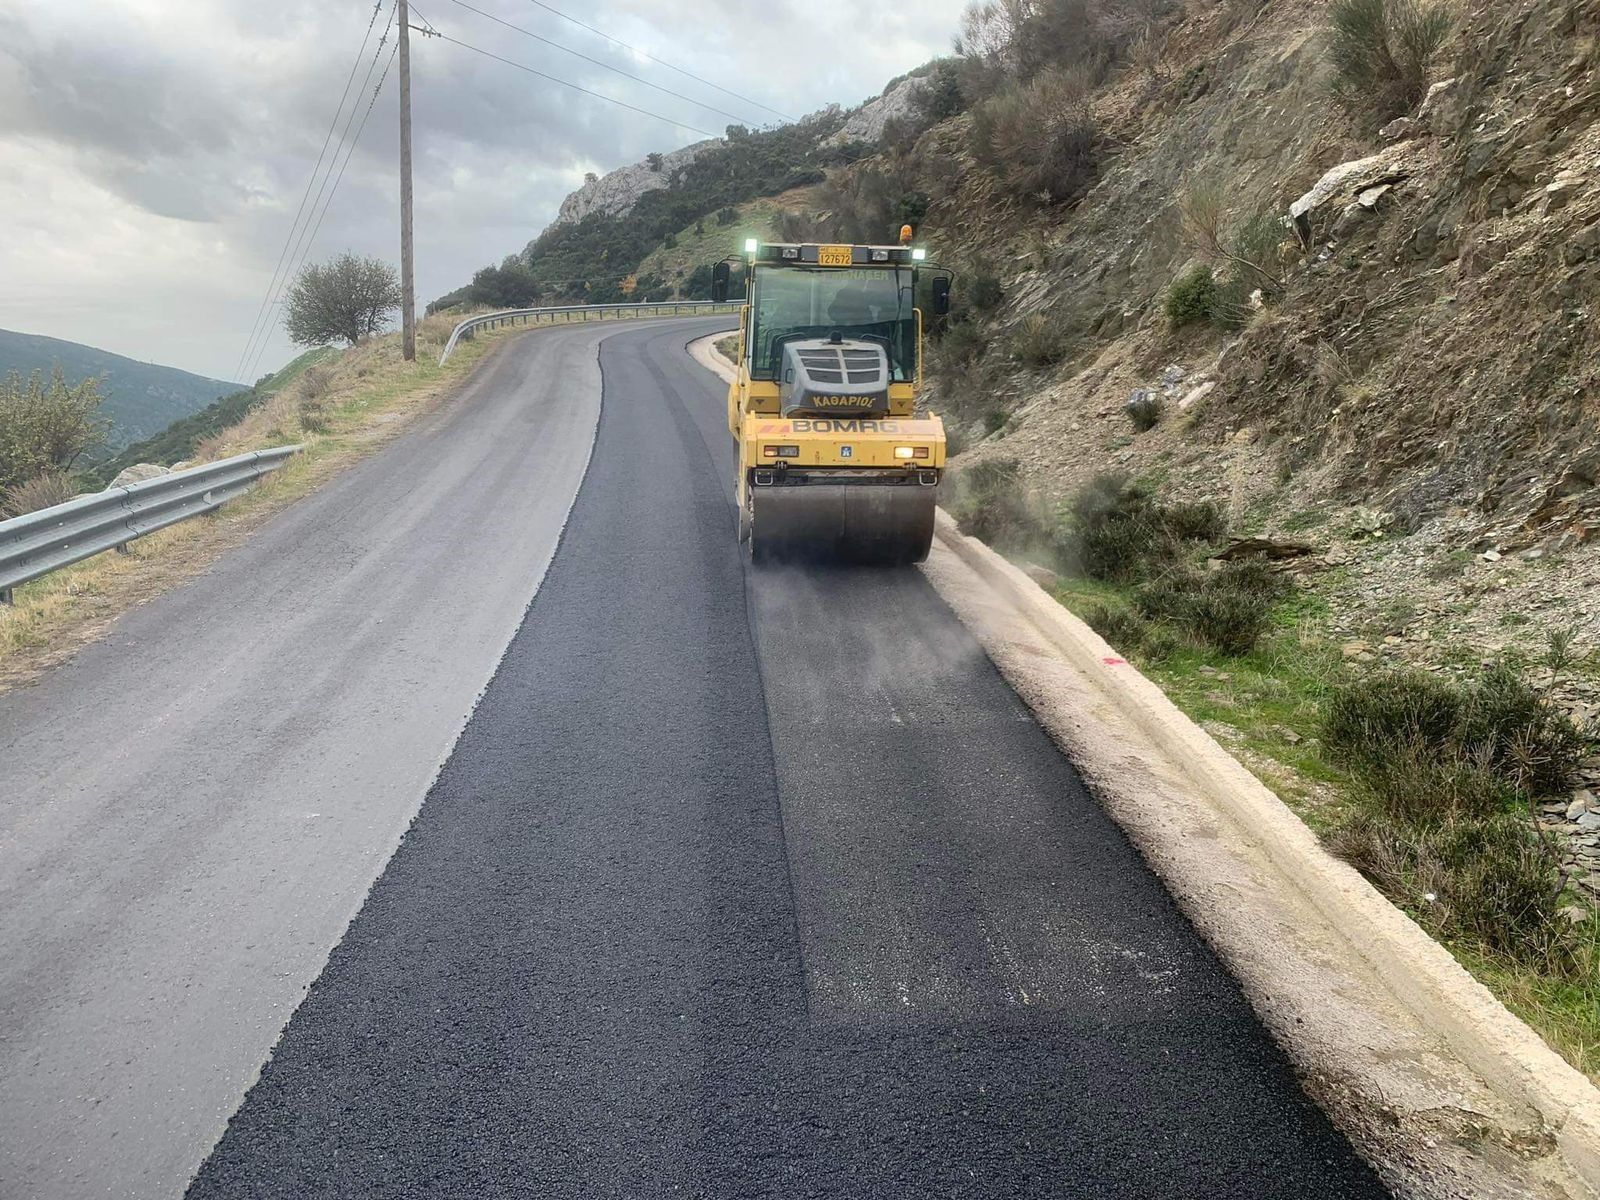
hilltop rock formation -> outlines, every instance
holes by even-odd
[[[676,172],[687,166],[708,149],[721,144],[722,139],[707,139],[615,170],[585,184],[566,197],[551,228],[577,223],[595,211],[610,216],[625,215],[647,193],[667,186]]]
[[[844,145],[854,142],[878,143],[886,126],[892,120],[908,116],[926,83],[921,77],[909,77],[901,80],[881,95],[863,104],[850,115],[843,127],[823,141],[823,145]]]

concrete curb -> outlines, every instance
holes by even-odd
[[[1262,1016],[1318,1091],[1354,1139],[1405,1194],[1600,1196],[1600,1091],[1504,1007],[1441,946],[1350,867],[1329,855],[1295,814],[1112,648],[1021,571],[981,543],[964,536],[942,511],[927,574],[1051,733],[1102,790],[1141,753],[1158,755],[1150,782],[1186,791],[1197,824],[1151,819],[1150,795],[1112,795],[1107,805],[1248,991]],[[1472,1133],[1435,1119],[1447,1107],[1495,1122],[1474,1147],[1444,1145],[1440,1137],[1472,1140]],[[1392,1022],[1407,1021],[1384,1049],[1372,1044],[1340,1049],[1338,1042],[1372,1021]],[[1184,844],[1198,836],[1217,839],[1206,857],[1207,880],[1196,880]],[[1276,953],[1246,921],[1274,922],[1262,905],[1277,906]],[[1041,690],[1062,682],[1060,666],[1078,677],[1070,705]],[[1122,727],[1109,743],[1086,734],[1085,723],[1110,718]],[[1297,978],[1296,961],[1333,952],[1336,961]],[[1476,1079],[1446,1079],[1440,1061],[1453,1057]],[[992,592],[987,612],[971,586],[974,579]],[[1409,1058],[1416,1071],[1397,1081],[1395,1067]],[[1040,672],[1040,653],[1055,657],[1057,670]],[[1332,992],[1320,991],[1331,975],[1345,977]]]

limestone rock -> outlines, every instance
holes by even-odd
[[[1579,181],[1571,176],[1558,179],[1546,186],[1541,206],[1542,215],[1549,215],[1565,208],[1579,191]]]
[[[552,227],[575,224],[593,212],[615,217],[629,212],[646,193],[668,186],[675,172],[687,166],[708,149],[722,144],[722,139],[708,139],[661,155],[659,169],[654,169],[647,160],[620,168],[582,186],[563,201]]]
[[[1030,562],[1024,564],[1022,569],[1027,576],[1047,591],[1052,590],[1060,585],[1060,576],[1055,572],[1044,566]]]
[[[1393,184],[1405,179],[1414,171],[1417,150],[1414,142],[1409,140],[1394,144],[1374,155],[1344,163],[1329,170],[1313,187],[1290,206],[1289,216],[1305,230],[1304,224],[1315,211],[1333,201],[1356,197],[1382,184]]]
[[[1416,117],[1417,122],[1436,132],[1448,132],[1453,124],[1460,120],[1460,88],[1456,77],[1433,83],[1419,108]]]
[[[1403,116],[1394,119],[1380,129],[1380,137],[1387,142],[1393,142],[1403,140],[1415,136],[1418,130],[1418,122],[1412,118]]]
[[[148,463],[138,463],[123,469],[112,481],[107,490],[122,487],[171,474],[170,469],[161,465]]]
[[[884,129],[890,121],[909,115],[926,84],[922,78],[908,78],[901,81],[888,91],[858,108],[846,121],[842,128],[821,143],[825,146],[836,146],[858,141],[877,143],[882,137]]]

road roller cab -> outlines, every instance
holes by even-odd
[[[746,303],[741,314],[736,376],[729,389],[729,426],[739,445],[739,533],[755,560],[802,559],[864,563],[907,563],[923,560],[931,544],[937,491],[945,466],[946,442],[940,420],[918,411],[923,314],[916,301],[922,284],[935,314],[948,311],[949,273],[924,264],[922,251],[907,244],[893,246],[760,243],[752,239],[745,246]],[[732,268],[724,261],[714,274],[714,295],[725,296]]]

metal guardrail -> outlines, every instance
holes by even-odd
[[[281,465],[301,448],[300,444],[239,455],[225,460],[80,497],[66,503],[0,522],[0,603],[10,603],[15,586],[107,550],[124,548],[129,541],[217,508]]]
[[[455,328],[444,349],[439,365],[443,366],[461,338],[479,329],[490,329],[509,324],[524,323],[531,325],[568,323],[573,321],[583,322],[592,319],[636,319],[669,316],[715,315],[721,313],[736,313],[743,304],[743,300],[722,302],[706,301],[686,301],[597,305],[579,305],[497,311],[470,318],[462,322]]]

